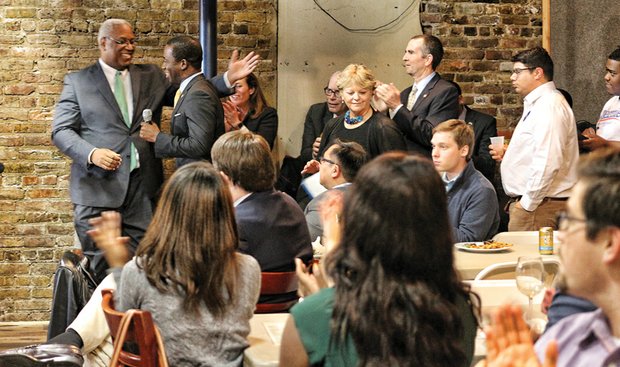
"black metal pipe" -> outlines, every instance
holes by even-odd
[[[200,0],[200,41],[203,51],[203,65],[202,63],[203,73],[209,78],[215,76],[217,73],[217,0]]]

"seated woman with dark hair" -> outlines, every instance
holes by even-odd
[[[243,351],[248,345],[246,338],[250,330],[249,321],[252,316],[259,293],[260,269],[253,257],[236,252],[239,242],[230,193],[219,172],[206,162],[196,162],[181,167],[173,174],[165,186],[151,224],[137,250],[136,257],[125,265],[120,275],[120,269],[127,259],[127,251],[120,235],[120,215],[115,212],[106,212],[95,221],[91,234],[100,248],[105,251],[108,262],[120,277],[116,294],[118,310],[135,309],[149,310],[162,335],[170,366],[241,366]]]
[[[247,77],[239,80],[234,85],[235,91],[223,104],[226,126],[226,132],[233,130],[238,130],[244,128],[261,136],[267,141],[272,150],[277,135],[278,123],[277,111],[268,105],[267,101],[263,93],[258,79],[254,73],[250,73]]]
[[[344,209],[335,216],[342,226],[341,231],[331,229],[325,233],[335,245],[325,260],[326,271],[334,283],[334,288],[326,288],[307,298],[292,309],[282,337],[280,366],[332,365],[353,366],[469,366],[472,360],[477,326],[478,300],[460,280],[453,265],[453,249],[445,188],[432,163],[424,158],[394,152],[382,155],[362,168],[344,198]]]

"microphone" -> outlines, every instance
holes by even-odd
[[[144,109],[142,115],[144,122],[151,124],[152,122],[152,110],[150,109]]]

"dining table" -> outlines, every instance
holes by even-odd
[[[255,314],[250,321],[251,330],[248,337],[249,347],[244,351],[243,367],[275,367],[279,366],[280,346],[282,334],[289,313],[274,313],[272,314]],[[472,289],[480,296],[482,307],[483,325],[488,323],[492,311],[502,304],[508,302],[523,306],[524,312],[527,307],[527,297],[519,293],[513,280],[485,280],[481,281],[470,282]],[[479,329],[475,342],[475,351],[472,366],[486,355],[485,334]],[[534,317],[539,318],[546,322],[546,317],[540,311],[540,304],[542,300],[542,292],[534,300]]]
[[[280,342],[285,323],[289,315],[288,313],[271,313],[267,314],[255,314],[250,321],[250,326],[251,330],[248,338],[249,346],[244,352],[243,366],[248,367],[277,367],[279,364]]]
[[[505,232],[497,235],[498,240],[513,244],[511,248],[503,251],[486,253],[464,251],[454,248],[455,267],[461,275],[462,279],[469,283],[474,291],[478,294],[481,300],[483,324],[488,322],[490,313],[500,305],[506,303],[519,304],[525,311],[528,303],[527,297],[520,293],[517,288],[514,279],[508,280],[485,280],[473,281],[476,275],[485,268],[493,264],[504,262],[517,261],[520,256],[539,256],[537,232],[519,232],[515,233]],[[251,330],[248,338],[249,346],[244,353],[244,366],[253,367],[275,367],[279,365],[280,345],[283,329],[289,315],[288,313],[273,313],[271,314],[255,314],[250,321]],[[484,333],[479,332],[476,341],[474,363],[486,356],[485,338]],[[543,291],[534,298],[534,317],[542,319],[546,322],[545,315],[540,313],[540,304],[542,300]],[[557,250],[557,244],[553,255],[540,255],[544,258],[558,259]]]
[[[557,240],[555,239],[554,254],[550,255],[540,255],[539,250],[537,232],[520,232],[513,234],[510,232],[505,232],[497,235],[495,238],[501,238],[502,242],[512,244],[512,247],[494,251],[478,251],[470,250],[468,251],[454,247],[454,256],[455,266],[460,275],[463,280],[471,280],[475,278],[478,273],[487,267],[494,264],[506,262],[516,262],[520,256],[540,256],[544,259],[546,258],[559,260]]]

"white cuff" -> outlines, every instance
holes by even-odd
[[[393,119],[396,114],[403,105],[404,104],[399,104],[396,108],[392,109],[389,109],[389,114],[391,119]]]
[[[93,148],[90,152],[88,156],[87,163],[90,164],[95,164],[92,161],[92,156],[95,150],[99,148]]]

